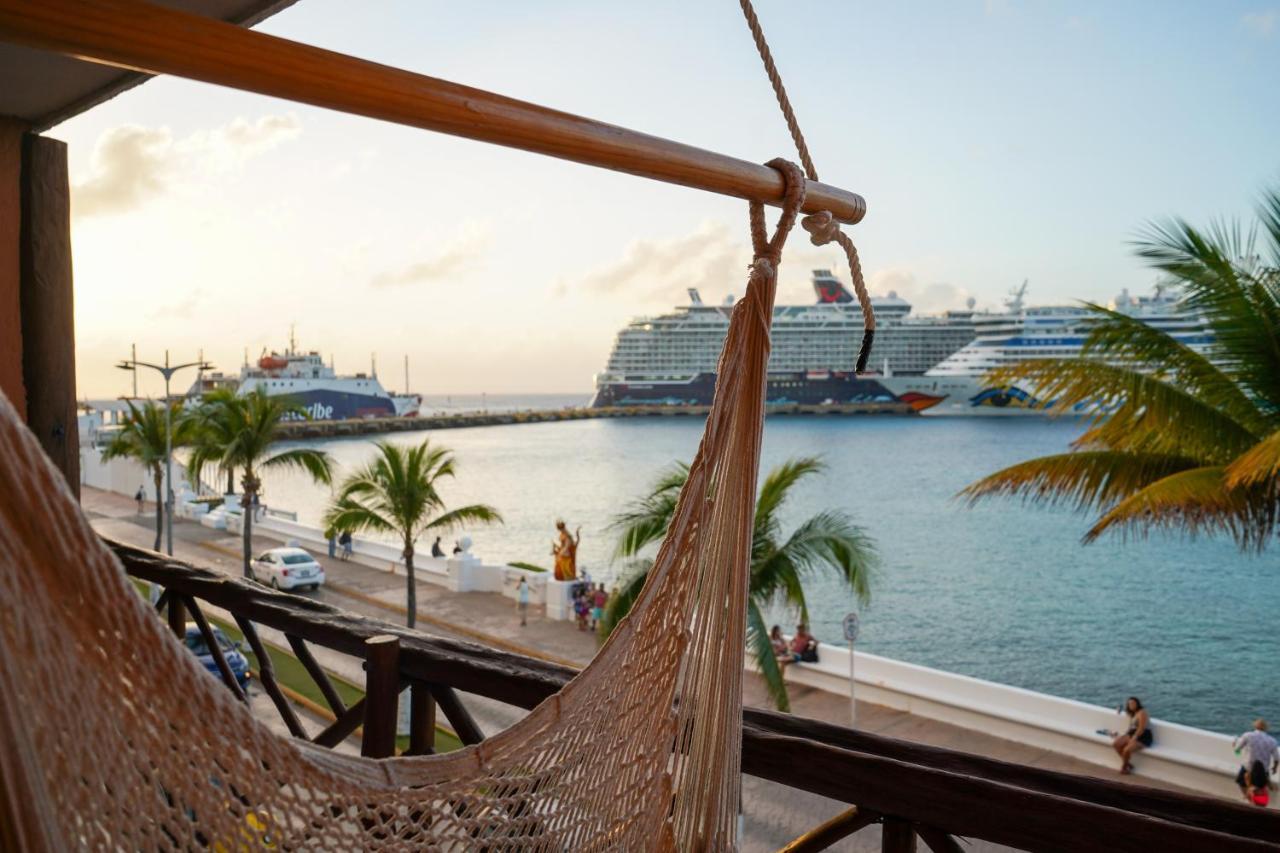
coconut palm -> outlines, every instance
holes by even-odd
[[[236,395],[234,389],[218,388],[205,394],[199,405],[188,409],[185,416],[190,424],[190,452],[187,462],[188,478],[193,488],[199,491],[202,477],[206,469],[212,465],[226,477],[225,495],[235,492],[235,467],[223,464],[227,449],[232,440],[233,433],[228,404],[233,403]]]
[[[274,452],[274,446],[282,440],[282,423],[297,413],[295,408],[283,398],[269,396],[260,388],[242,396],[228,395],[212,399],[209,404],[217,407],[218,412],[207,414],[206,423],[218,423],[218,452],[203,456],[203,462],[217,464],[223,471],[238,470],[242,472],[243,570],[245,576],[249,578],[252,555],[253,507],[261,486],[260,472],[271,469],[294,468],[304,470],[318,483],[331,484],[332,466],[330,458],[324,451],[303,447]],[[211,443],[202,446],[207,448],[215,446]]]
[[[1089,543],[1108,531],[1142,536],[1155,529],[1229,535],[1243,549],[1261,550],[1272,542],[1280,512],[1280,187],[1265,193],[1258,208],[1263,246],[1258,246],[1258,228],[1247,232],[1237,223],[1216,223],[1203,231],[1178,218],[1149,225],[1136,242],[1137,254],[1181,285],[1187,309],[1200,313],[1213,333],[1208,354],[1198,353],[1165,332],[1120,313],[1091,305],[1094,318],[1081,359],[1048,359],[1014,366],[991,378],[1002,383],[1017,381],[1042,398],[1055,401],[1052,412],[1064,413],[1083,404],[1091,412],[1089,428],[1067,453],[1034,459],[997,472],[967,487],[961,494],[973,501],[992,495],[1014,495],[1040,504],[1069,506],[1098,515],[1083,537]]]
[[[834,572],[864,604],[870,598],[870,577],[878,562],[875,546],[865,532],[839,511],[823,511],[802,522],[788,535],[784,535],[779,515],[791,491],[805,477],[819,473],[824,467],[819,458],[803,457],[790,460],[770,470],[759,489],[753,524],[748,606],[747,645],[764,680],[767,691],[779,710],[789,711],[789,701],[782,672],[770,642],[763,611],[780,605],[797,613],[802,624],[810,622],[803,582],[805,578],[823,570]],[[689,470],[687,464],[679,463],[659,477],[650,492],[616,517],[611,526],[620,534],[614,557],[632,559],[616,594],[611,597],[600,625],[606,637],[629,611],[638,597],[652,564],[650,559],[633,559],[647,546],[665,536]]]
[[[369,531],[397,536],[402,542],[407,578],[407,626],[413,629],[416,619],[416,583],[414,563],[415,546],[418,538],[428,532],[444,533],[468,524],[502,523],[502,517],[493,507],[479,503],[447,510],[437,488],[443,480],[455,477],[457,467],[452,451],[424,440],[421,444],[407,448],[388,442],[377,442],[376,453],[370,462],[344,479],[324,518],[324,524],[334,529],[352,532]]]
[[[115,458],[132,458],[151,474],[155,486],[156,504],[156,532],[153,550],[160,551],[163,528],[163,515],[164,465],[169,445],[167,441],[168,422],[172,423],[173,434],[171,446],[176,448],[189,441],[190,429],[175,407],[167,416],[164,404],[149,401],[140,407],[130,401],[126,401],[129,409],[119,432],[115,433],[102,455],[103,462]]]

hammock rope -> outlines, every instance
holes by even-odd
[[[765,398],[770,324],[783,245],[802,205],[806,187],[798,165],[773,160],[786,185],[785,206],[772,237],[767,236],[763,205],[749,206],[754,257],[745,296],[734,306],[720,359],[712,408],[668,531],[634,607],[584,671],[513,726],[473,746],[442,755],[373,759],[345,755],[272,732],[197,662],[133,588],[118,561],[97,537],[62,478],[7,400],[0,394],[0,744],[0,814],[16,815],[23,849],[250,849],[493,851],[735,850],[741,791],[742,688],[751,543]]]
[[[805,216],[801,226],[809,233],[812,245],[820,246],[836,242],[844,252],[850,271],[851,280],[863,317],[864,332],[855,368],[856,374],[864,373],[870,353],[876,328],[875,318],[858,253],[853,241],[841,230],[840,225],[828,210]],[[790,134],[808,178],[815,182],[819,180],[816,168],[757,15],[750,0],[740,0],[740,5]]]

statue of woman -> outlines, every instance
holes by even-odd
[[[557,520],[556,527],[559,533],[558,540],[553,542],[552,551],[554,558],[554,576],[557,581],[566,581],[576,579],[576,553],[580,538],[580,526],[576,531],[574,536],[570,536],[564,520]]]

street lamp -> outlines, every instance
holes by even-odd
[[[173,557],[173,513],[174,491],[172,485],[172,407],[170,399],[170,380],[177,371],[191,367],[198,367],[201,371],[213,369],[212,365],[201,360],[177,365],[170,365],[169,351],[165,350],[165,364],[160,365],[133,360],[124,360],[115,366],[124,370],[135,371],[139,367],[146,367],[160,372],[165,382],[166,445],[165,458],[165,488],[166,546],[168,555]]]

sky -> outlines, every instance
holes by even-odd
[[[697,286],[707,302],[742,293],[750,253],[745,202],[534,155],[183,80],[152,80],[47,132],[70,143],[79,395],[104,398],[129,392],[131,376],[112,367],[136,343],[141,360],[206,358],[227,371],[290,339],[332,358],[340,373],[367,370],[375,354],[385,386],[400,389],[406,355],[414,391],[429,393],[588,392],[619,328],[636,315],[669,311]],[[827,2],[758,0],[756,6],[823,180],[866,196],[869,214],[852,229],[873,293],[895,290],[923,314],[961,306],[968,297],[991,309],[1026,278],[1031,305],[1108,300],[1123,289],[1147,293],[1156,277],[1133,256],[1131,242],[1146,221],[1177,214],[1200,224],[1217,217],[1248,218],[1260,189],[1280,181],[1280,2]],[[472,2],[303,0],[259,26],[265,32],[488,90],[758,162],[795,154],[738,6],[735,2]],[[809,270],[825,265],[847,280],[838,252],[809,246],[798,229],[783,257],[779,302],[810,303]],[[141,393],[161,391],[144,377]]]

